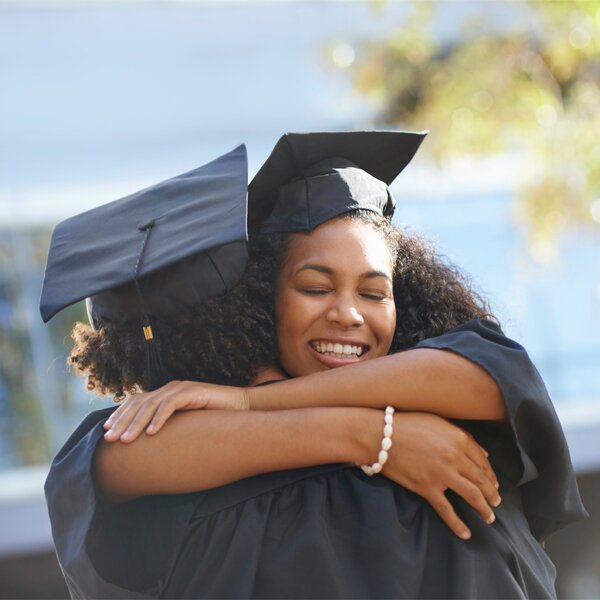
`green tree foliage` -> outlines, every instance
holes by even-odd
[[[521,4],[516,12],[527,12],[527,19],[507,30],[489,32],[476,18],[457,26],[457,38],[444,45],[432,35],[432,24],[439,6],[434,3],[415,0],[409,19],[389,39],[364,46],[354,72],[354,82],[357,88],[374,100],[379,108],[379,124],[431,130],[426,147],[439,162],[464,154],[488,155],[505,151],[522,158],[527,170],[519,195],[518,214],[529,228],[532,241],[550,241],[567,226],[585,223],[597,228],[600,214],[600,0],[536,0]]]

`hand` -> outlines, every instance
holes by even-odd
[[[486,522],[491,523],[495,517],[489,505],[497,507],[501,501],[498,491],[498,481],[487,458],[487,453],[475,440],[472,435],[442,417],[426,412],[396,412],[394,419],[392,443],[382,474],[424,498],[454,533],[463,539],[470,538],[470,532],[464,522],[459,518],[444,492],[448,489],[453,490],[477,511]]]
[[[103,437],[109,442],[118,441],[128,443],[134,441],[145,428],[148,436],[157,433],[172,414],[179,410],[214,409],[249,410],[249,401],[246,387],[242,388],[189,381],[172,381],[164,386],[151,392],[131,395],[114,411],[104,424],[104,428],[108,430]]]

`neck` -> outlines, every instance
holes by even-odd
[[[281,380],[287,379],[286,378],[285,374],[278,368],[273,365],[265,366],[260,368],[256,376],[249,385],[254,386],[259,385],[268,381]]]

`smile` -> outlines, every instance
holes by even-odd
[[[340,359],[354,358],[358,358],[368,349],[368,345],[358,344],[343,344],[339,342],[324,340],[317,340],[310,343],[311,347],[322,356],[327,356]]]

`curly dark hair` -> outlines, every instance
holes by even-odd
[[[153,328],[163,363],[172,379],[205,381],[211,383],[244,386],[253,380],[261,366],[278,364],[275,324],[275,300],[278,274],[294,235],[306,235],[295,233],[258,236],[250,241],[248,266],[240,282],[226,295],[208,302],[192,312],[167,321],[154,318]],[[412,347],[421,340],[439,335],[471,319],[487,318],[497,322],[486,301],[473,288],[469,280],[453,265],[436,253],[432,245],[369,211],[355,211],[336,218],[357,220],[369,224],[384,236],[394,263],[393,289],[397,313],[396,329],[390,353],[398,352]],[[139,323],[117,328],[105,327],[94,331],[88,324],[76,323],[71,334],[75,342],[68,361],[78,374],[87,375],[87,388],[103,395],[112,393],[117,401],[129,393],[149,389],[144,348],[145,341]]]

